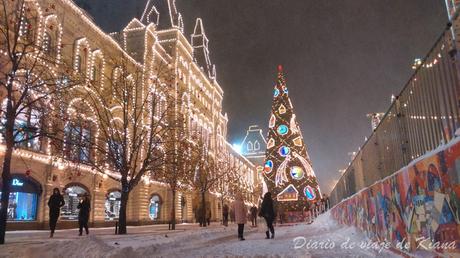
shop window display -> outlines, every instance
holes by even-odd
[[[36,220],[38,203],[38,199],[40,194],[40,187],[33,182],[29,180],[19,177],[13,177],[11,184],[11,191],[9,195],[9,202],[7,212],[7,220],[12,221],[32,221]],[[1,197],[1,191],[0,194]]]
[[[161,209],[160,197],[157,195],[153,195],[151,199],[150,198],[149,212],[149,216],[151,220],[157,220],[159,219],[160,207]]]
[[[61,212],[61,219],[66,220],[77,220],[78,218],[78,214],[79,210],[77,208],[81,198],[86,194],[89,194],[85,189],[79,186],[70,186],[65,189],[64,197],[65,205],[62,207]]]
[[[119,191],[115,191],[108,193],[105,204],[105,220],[118,220],[119,216],[119,212],[121,203],[121,192]]]

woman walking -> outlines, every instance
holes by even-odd
[[[270,234],[269,234],[271,231],[271,237],[273,240],[274,236],[274,230],[273,223],[276,217],[273,201],[271,197],[271,193],[267,192],[264,196],[261,206],[259,214],[259,216],[264,217],[265,220],[268,228],[266,232],[266,239],[270,239]]]
[[[247,208],[244,203],[242,194],[240,193],[236,195],[236,199],[234,202],[233,207],[235,214],[235,220],[238,225],[238,236],[239,240],[246,240],[243,236],[244,229],[244,225],[247,221],[247,212],[248,214]]]
[[[52,238],[54,234],[58,218],[59,218],[60,212],[61,207],[65,204],[63,197],[60,193],[59,189],[54,187],[53,192],[53,193],[50,197],[48,202],[49,212],[49,224],[51,232],[50,234],[50,238]]]
[[[227,227],[228,225],[229,208],[227,205],[228,204],[224,204],[223,207],[222,212],[223,210],[223,225]]]
[[[80,202],[77,207],[79,210],[78,220],[79,224],[79,236],[83,235],[82,234],[83,228],[85,228],[86,233],[88,236],[89,232],[88,228],[89,214],[91,209],[90,206],[90,202],[87,194],[85,194]]]

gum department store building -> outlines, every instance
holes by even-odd
[[[134,18],[119,32],[107,34],[100,29],[85,12],[70,0],[30,0],[26,4],[38,14],[34,22],[38,29],[33,36],[45,41],[55,59],[69,60],[73,66],[89,76],[99,73],[110,74],[114,69],[107,60],[117,56],[128,56],[127,60],[142,67],[144,73],[148,75],[151,63],[160,62],[167,63],[174,75],[174,80],[181,94],[176,97],[187,107],[185,114],[188,128],[203,131],[214,153],[219,149],[230,153],[232,162],[243,168],[240,172],[241,187],[248,193],[246,196],[247,204],[257,203],[258,197],[255,193],[260,181],[254,165],[232,149],[226,138],[228,120],[222,109],[223,91],[217,82],[215,66],[210,62],[207,40],[201,19],[197,18],[193,33],[190,38],[184,35],[182,16],[176,9],[174,0],[149,0],[141,17]],[[90,195],[91,207],[90,222],[92,226],[110,226],[117,219],[120,200],[120,183],[105,174],[83,167],[76,172],[64,163],[56,163],[51,150],[37,151],[34,145],[44,144],[36,140],[26,147],[15,149],[12,162],[12,190],[8,212],[8,229],[35,229],[46,228],[48,224],[48,210],[47,203],[53,188],[58,187],[65,192],[64,197],[66,203],[61,212],[60,227],[75,227],[78,214],[76,207],[80,196],[86,193]],[[170,218],[171,205],[176,205],[176,215],[177,221],[195,222],[194,214],[197,198],[194,193],[178,193],[176,203],[172,203],[171,193],[165,185],[149,179],[139,183],[129,196],[127,212],[129,225],[137,225],[167,222]],[[216,193],[209,193],[206,198],[212,212],[212,221],[221,219],[221,205]],[[0,155],[4,154],[5,146],[0,144]]]

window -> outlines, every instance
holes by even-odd
[[[29,148],[37,151],[41,151],[41,144],[40,139],[38,135],[40,128],[40,113],[35,109],[19,107],[19,109],[24,109],[17,115],[14,127],[14,131],[13,133],[16,146],[23,148]],[[6,119],[3,113],[1,119],[0,132],[2,136],[2,141],[5,137],[4,134],[5,130],[4,126],[6,123]],[[6,110],[6,99],[3,104],[2,110]]]
[[[253,146],[252,142],[249,141],[247,144],[247,149],[248,151],[252,151],[253,150]]]
[[[112,157],[113,158],[108,158],[108,161],[113,164],[109,164],[114,168],[116,169],[121,168],[123,159],[124,157],[123,148],[122,144],[118,141],[112,139],[110,140],[109,140],[107,144],[108,146],[108,155]]]
[[[256,140],[254,143],[254,150],[256,151],[260,150],[260,145],[258,141]]]
[[[108,192],[105,204],[105,220],[118,220],[119,216],[119,212],[121,204],[121,192],[119,191],[113,191],[109,193]]]
[[[88,162],[91,160],[91,139],[92,137],[89,122],[78,123],[70,123],[66,126],[64,130],[65,136],[65,154],[67,158],[73,161]]]
[[[98,60],[94,66],[92,70],[92,79],[95,81],[100,81],[102,72],[102,61]]]
[[[78,210],[77,207],[80,201],[80,198],[84,196],[86,194],[89,192],[82,187],[78,186],[70,186],[65,189],[64,196],[63,196],[65,203],[61,210],[61,218],[65,220],[74,220],[78,219],[79,208]]]
[[[149,215],[150,219],[156,221],[159,219],[160,209],[161,207],[160,196],[154,194],[150,200],[149,209]]]

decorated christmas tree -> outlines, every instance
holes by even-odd
[[[306,148],[294,111],[293,106],[289,97],[281,65],[278,68],[277,82],[274,89],[272,109],[270,117],[264,168],[263,174],[266,185],[268,189],[278,202],[278,207],[286,211],[302,211],[309,206],[307,202],[313,202],[321,198],[320,189],[309,157]]]

